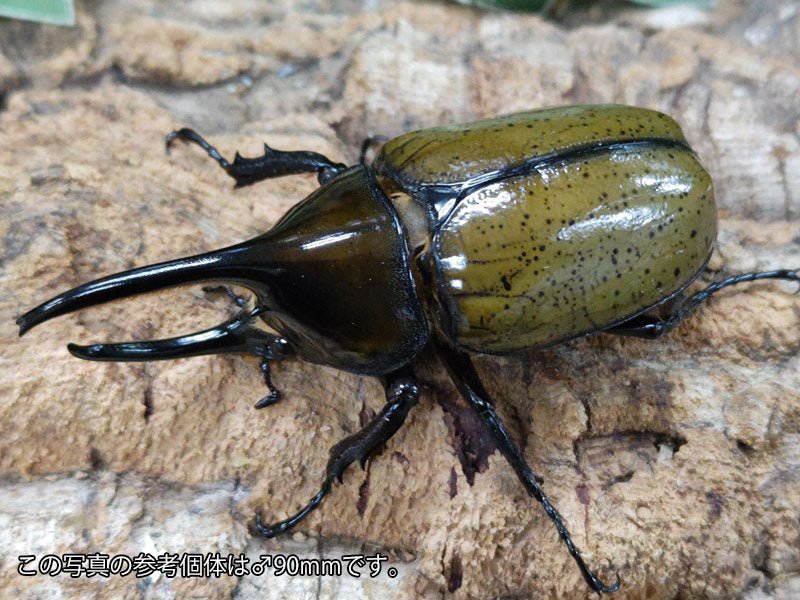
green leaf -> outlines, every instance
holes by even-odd
[[[693,5],[702,8],[710,8],[712,3],[711,0],[630,0],[636,4],[657,8],[655,7],[664,7],[678,4]]]
[[[0,16],[4,16],[19,19],[36,21],[59,25],[75,25],[75,18],[73,0],[0,0]]]
[[[542,12],[546,10],[553,0],[450,0],[459,4],[475,6],[481,8],[488,8],[515,11]]]
[[[516,11],[525,11],[539,13],[546,13],[558,0],[449,0],[450,2],[482,8]],[[631,3],[656,8],[680,4],[691,5],[701,8],[711,8],[713,0],[627,0]],[[564,0],[557,5],[567,8],[570,4],[569,0]],[[591,3],[584,0],[583,4]]]

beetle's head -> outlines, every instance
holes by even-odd
[[[81,358],[113,361],[162,359],[223,352],[243,352],[262,355],[269,335],[256,326],[257,317],[263,319],[289,341],[304,359],[362,372],[383,371],[423,345],[427,331],[422,310],[408,272],[408,252],[398,217],[365,166],[347,170],[294,207],[268,233],[228,248],[135,269],[96,280],[52,298],[17,319],[21,334],[48,319],[104,302],[184,284],[211,281],[243,286],[255,292],[257,306],[217,327],[185,336],[161,340],[117,344],[69,345],[70,352]]]

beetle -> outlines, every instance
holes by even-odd
[[[606,586],[585,564],[559,514],[504,425],[471,362],[469,352],[506,354],[529,348],[543,348],[598,332],[653,339],[671,330],[712,294],[732,284],[763,279],[800,280],[797,270],[786,269],[737,275],[711,284],[690,296],[684,290],[703,272],[713,250],[717,226],[712,181],[673,119],[656,111],[620,105],[588,105],[534,110],[473,122],[406,133],[385,143],[373,160],[349,167],[312,151],[280,151],[265,145],[263,157],[228,160],[193,130],[185,128],[167,134],[166,149],[177,140],[199,144],[241,187],[268,178],[316,172],[321,187],[291,209],[266,233],[230,247],[110,275],[61,293],[18,318],[20,334],[55,316],[119,298],[183,284],[213,281],[242,286],[255,293],[255,305],[215,328],[162,340],[67,346],[75,357],[103,361],[147,361],[229,352],[258,355],[269,394],[254,406],[264,408],[281,397],[270,378],[270,363],[292,356],[358,374],[381,378],[387,404],[363,429],[333,445],[320,490],[295,516],[268,526],[256,513],[255,530],[268,538],[290,529],[317,507],[352,461],[364,462],[394,435],[421,394],[412,365],[424,347],[432,345],[462,396],[477,414],[529,494],[542,504],[591,589],[601,593],[617,591],[620,580]],[[225,287],[241,307],[246,304]]]

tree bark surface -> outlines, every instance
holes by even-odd
[[[197,147],[179,145],[166,157],[163,136],[176,126],[194,126],[226,155],[260,156],[265,141],[277,149],[311,149],[352,165],[363,138],[551,105],[616,102],[658,109],[675,117],[714,178],[720,218],[718,241],[708,276],[800,265],[800,8],[793,0],[720,1],[713,11],[588,10],[564,23],[435,3],[350,2],[242,2],[117,0],[79,3],[75,29],[7,21],[0,23],[0,359],[5,375],[0,383],[0,596],[10,597],[142,598],[593,598],[541,508],[530,499],[430,353],[417,363],[424,394],[403,428],[364,470],[353,465],[322,506],[290,536],[266,541],[246,529],[257,507],[270,522],[291,515],[319,489],[329,447],[357,428],[384,403],[379,382],[294,360],[273,364],[273,380],[283,393],[282,402],[258,412],[251,405],[266,393],[255,358],[214,356],[156,363],[92,363],[71,358],[64,344],[166,337],[210,327],[234,313],[228,298],[189,287],[122,301],[52,320],[18,340],[13,318],[58,292],[108,273],[217,248],[258,235],[318,185],[314,176],[286,177],[233,191],[230,179]],[[587,560],[608,581],[623,579],[617,598],[791,598],[800,594],[800,303],[788,284],[765,282],[725,290],[665,338],[650,342],[599,335],[512,357],[475,357],[488,388]],[[224,576],[219,578],[19,576],[17,556],[73,553],[139,554],[188,552],[337,558],[347,554],[389,555],[380,577]]]

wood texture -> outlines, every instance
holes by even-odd
[[[69,357],[65,343],[161,337],[200,329],[223,320],[233,310],[226,298],[189,288],[121,302],[54,320],[17,339],[13,318],[56,292],[106,273],[226,245],[261,232],[316,186],[314,177],[291,177],[233,191],[230,180],[195,147],[180,147],[165,157],[162,136],[175,126],[193,126],[229,156],[259,154],[264,140],[280,149],[310,149],[353,163],[363,137],[549,105],[619,101],[656,109],[674,116],[714,177],[721,222],[712,268],[717,274],[800,265],[800,10],[793,0],[724,1],[683,27],[672,12],[582,12],[585,24],[564,26],[532,16],[485,13],[443,3],[359,3],[164,2],[79,2],[76,29],[12,22],[0,22],[0,338],[0,470],[0,588],[4,597],[159,598],[183,597],[286,598],[585,598],[591,596],[541,508],[530,501],[430,355],[419,366],[426,390],[405,426],[364,473],[356,466],[293,538],[270,542],[250,537],[245,526],[258,506],[267,519],[288,516],[317,491],[329,447],[380,407],[383,393],[378,382],[299,362],[276,364],[272,374],[285,399],[258,413],[251,406],[264,392],[256,360],[237,357],[209,357],[150,364],[92,364]],[[800,592],[800,303],[791,286],[767,283],[727,291],[670,335],[656,343],[596,336],[543,352],[478,360],[478,368],[589,563],[611,580],[616,569],[624,584],[617,598],[788,598]],[[287,552],[332,557],[363,549],[391,554],[397,579],[226,577],[218,579],[19,577],[16,555],[71,552]]]

